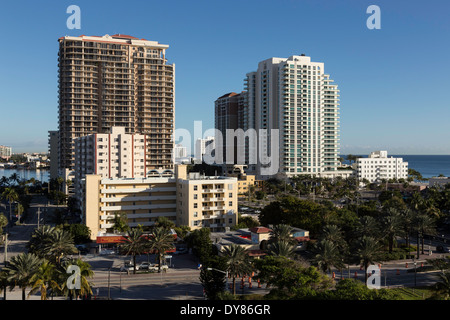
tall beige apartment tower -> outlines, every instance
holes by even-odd
[[[175,64],[169,64],[166,58],[166,49],[170,46],[126,35],[117,34],[100,36],[83,36],[75,37],[67,36],[59,38],[58,66],[59,70],[59,170],[73,170],[75,165],[74,139],[96,133],[109,133],[112,127],[124,127],[127,134],[145,134],[148,138],[146,144],[146,169],[173,168],[171,156],[173,145],[172,135],[174,128],[175,100]]]

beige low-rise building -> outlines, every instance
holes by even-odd
[[[209,228],[213,231],[224,231],[237,224],[237,178],[203,176],[197,173],[187,174],[187,165],[178,165],[175,172],[169,169],[162,171],[152,170],[149,177],[141,178],[103,178],[99,175],[86,175],[85,184],[85,205],[84,209],[86,226],[91,230],[92,240],[102,235],[114,233],[114,219],[116,214],[124,213],[127,217],[129,227],[142,226],[144,229],[153,226],[159,217],[166,217],[178,226],[187,225],[193,230],[204,227]]]

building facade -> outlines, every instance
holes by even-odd
[[[358,158],[356,161],[356,171],[358,179],[362,180],[366,179],[370,182],[379,182],[383,180],[396,179],[408,179],[408,163],[401,158],[388,157],[387,151],[374,151],[366,158]]]
[[[125,35],[117,35],[71,37],[67,36],[59,38],[58,64],[59,68],[59,168],[73,170],[75,166],[75,152],[74,139],[96,133],[108,133],[113,126],[124,127],[126,133],[140,133],[148,136],[146,148],[146,167],[151,168],[172,168],[171,154],[173,147],[172,135],[174,129],[175,99],[175,66],[167,62],[166,55],[167,45],[156,42]]]
[[[243,130],[255,129],[258,141],[246,146],[246,158],[251,172],[255,172],[259,177],[263,176],[264,168],[274,165],[266,155],[277,157],[277,168],[269,171],[289,177],[294,175],[305,174],[324,176],[341,175],[337,172],[339,152],[339,89],[325,72],[324,63],[311,61],[310,57],[303,55],[295,55],[288,58],[272,58],[259,62],[257,70],[253,72],[247,73],[245,80],[245,93],[243,93],[241,119],[239,123]],[[257,161],[251,155],[258,154]]]
[[[116,214],[126,214],[129,227],[135,227],[139,225],[145,228],[153,226],[159,217],[165,217],[179,226],[186,225],[193,230],[204,227],[209,228],[213,231],[223,231],[237,224],[237,182],[235,178],[217,177],[206,177],[199,174],[187,174],[187,165],[175,165],[175,172],[170,169],[158,170],[152,169],[147,177],[141,178],[103,178],[99,175],[86,175],[86,181],[84,190],[86,202],[84,209],[85,213],[85,222],[91,231],[92,239],[96,240],[96,237],[114,233],[114,218]]]
[[[0,145],[0,158],[2,158],[8,160],[12,155],[12,148],[7,146],[4,146]]]

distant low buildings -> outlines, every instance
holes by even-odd
[[[362,180],[365,179],[372,183],[373,182],[378,182],[382,180],[397,179],[408,179],[408,163],[401,158],[388,157],[387,151],[374,151],[366,158],[358,158],[356,161],[356,171],[358,179]]]
[[[435,187],[442,188],[446,185],[450,183],[450,177],[431,177],[433,178],[429,178],[429,187]]]

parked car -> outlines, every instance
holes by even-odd
[[[154,264],[150,266],[149,269],[151,271],[155,271],[156,273],[159,269],[158,266],[160,265]],[[168,268],[170,268],[166,265],[162,265],[161,268],[162,271],[167,271]]]
[[[141,262],[143,263],[139,264],[139,270],[147,270],[153,265],[147,262]]]
[[[134,266],[131,264],[126,264],[123,266],[121,266],[120,271],[125,271],[127,272],[132,271],[134,270]],[[136,271],[139,270],[139,266],[137,264],[136,267]]]
[[[437,251],[437,252],[442,253],[450,253],[450,249],[448,247],[442,246],[438,246],[436,247]]]

